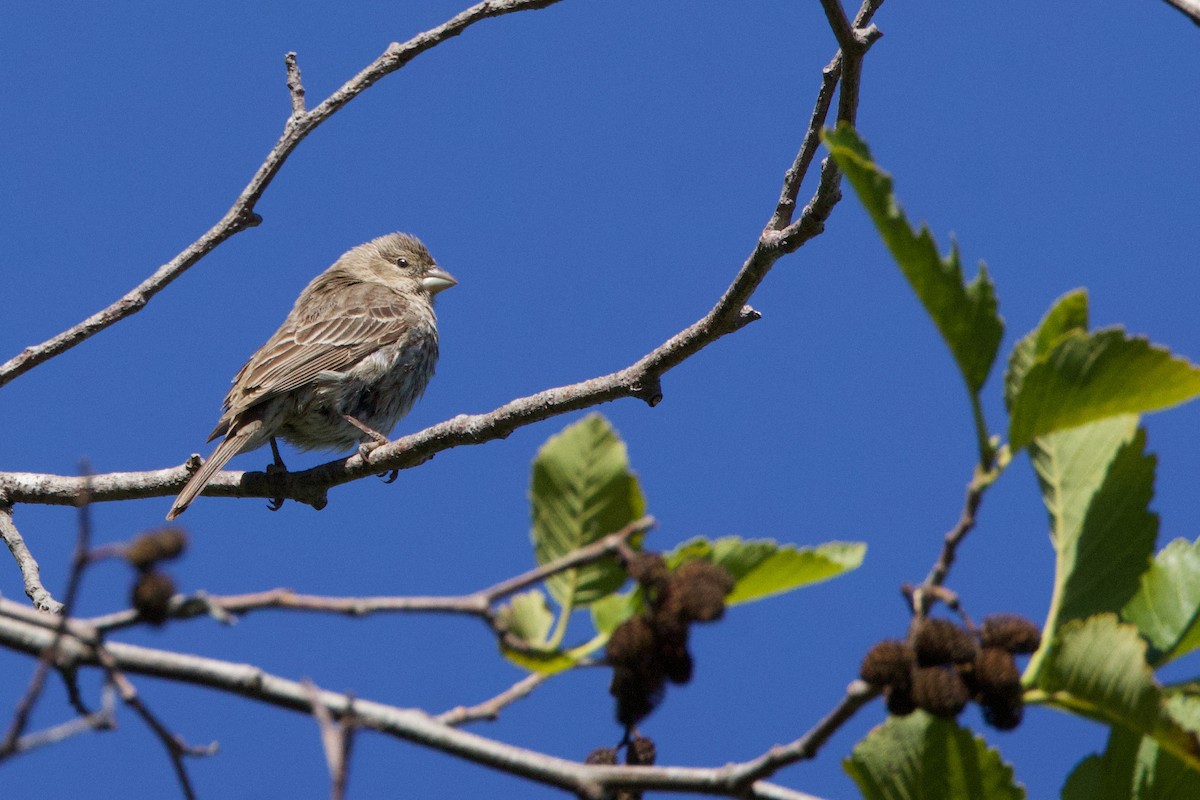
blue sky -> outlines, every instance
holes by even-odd
[[[816,1],[565,3],[482,23],[374,86],[304,141],[257,206],[264,223],[224,244],[132,318],[0,389],[0,470],[72,473],[83,455],[101,472],[166,468],[203,449],[231,375],[278,324],[305,283],[348,247],[395,229],[416,233],[461,284],[438,298],[443,357],[427,395],[396,434],[626,366],[704,313],[724,289],[769,217],[835,44]],[[924,577],[957,514],[975,455],[968,403],[950,357],[851,195],[816,241],[780,262],[751,302],[764,317],[667,374],[657,409],[629,399],[601,408],[623,435],[659,528],[647,544],[664,550],[694,535],[765,537],[806,545],[841,538],[869,543],[865,566],[834,582],[738,609],[695,635],[696,676],[644,724],[665,764],[718,765],[796,738],[835,704],[871,643],[903,632],[908,617],[897,587]],[[1142,0],[1075,15],[1062,5],[886,4],[875,20],[885,34],[867,57],[858,125],[912,217],[928,221],[944,248],[954,234],[969,266],[984,258],[995,278],[1010,347],[1063,291],[1088,287],[1095,326],[1118,324],[1200,359],[1195,310],[1200,164],[1195,158],[1200,32],[1164,3]],[[254,172],[288,117],[282,54],[297,50],[311,104],[324,97],[387,47],[454,15],[464,0],[412,0],[402,3],[92,4],[9,7],[0,34],[0,182],[1,360],[68,327],[126,292],[216,222]],[[201,498],[183,518],[194,546],[173,571],[182,590],[237,593],[282,586],[326,594],[462,594],[528,568],[528,466],[539,445],[578,414],[526,427],[501,442],[449,451],[387,486],[371,480],[334,490],[324,512],[292,504],[271,515],[262,501]],[[200,619],[116,638],[238,661],[375,700],[436,710],[486,699],[520,678],[478,622],[429,616],[346,620],[261,612],[228,629]],[[201,798],[324,796],[328,784],[313,721],[210,691],[138,679],[148,704],[190,742],[220,741],[220,756],[188,763]],[[1053,570],[1045,513],[1024,456],[991,492],[950,580],[973,616],[1009,610],[1044,618]],[[166,755],[131,712],[121,711],[119,732],[75,739],[4,765],[0,782],[6,795],[164,797],[177,793]],[[477,732],[575,759],[618,738],[604,669],[561,676]],[[355,744],[350,797],[564,796],[369,733]],[[962,718],[997,746],[1035,798],[1056,795],[1071,765],[1104,743],[1100,726],[1036,708],[1014,734],[986,730],[973,709]],[[1148,418],[1150,448],[1159,455],[1160,542],[1195,535],[1196,409],[1188,407]],[[812,762],[783,771],[777,781],[826,798],[856,795],[839,761],[884,714],[879,702],[861,711]],[[16,518],[52,589],[60,591],[75,524],[69,509],[19,506]],[[116,542],[161,521],[166,498],[96,507],[96,538]],[[131,575],[118,563],[87,573],[82,613],[123,608]],[[28,658],[0,652],[0,709],[12,708],[34,663]],[[51,686],[33,721],[50,725],[69,714],[60,687]],[[997,372],[984,390],[992,430],[1005,427]],[[19,574],[0,567],[0,593],[21,597]],[[232,466],[260,470],[270,455],[255,452]],[[323,457],[290,452],[288,465],[313,466]]]

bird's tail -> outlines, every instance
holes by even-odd
[[[215,475],[232,457],[240,452],[254,436],[261,423],[253,422],[225,438],[203,464],[200,470],[191,477],[179,494],[166,517],[167,520],[173,520],[186,510],[189,505],[204,489]]]

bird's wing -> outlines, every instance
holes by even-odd
[[[388,288],[374,284],[358,284],[342,288],[338,304],[327,313],[311,319],[294,319],[294,312],[280,328],[251,358],[236,375],[224,405],[233,413],[314,381],[324,371],[341,372],[351,367],[380,347],[396,343],[413,327],[417,315],[409,302]]]

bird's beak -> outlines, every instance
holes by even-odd
[[[457,284],[457,280],[450,274],[439,267],[433,266],[422,279],[422,285],[432,296]]]

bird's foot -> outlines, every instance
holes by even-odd
[[[268,477],[273,477],[281,482],[288,471],[281,458],[275,438],[273,437],[269,440],[274,459],[272,463],[267,465],[265,471]],[[268,507],[272,512],[277,511],[283,506],[286,498],[279,496],[268,500]]]
[[[398,478],[399,469],[393,469],[393,470],[377,473],[378,477],[382,478],[385,484],[391,484]]]

